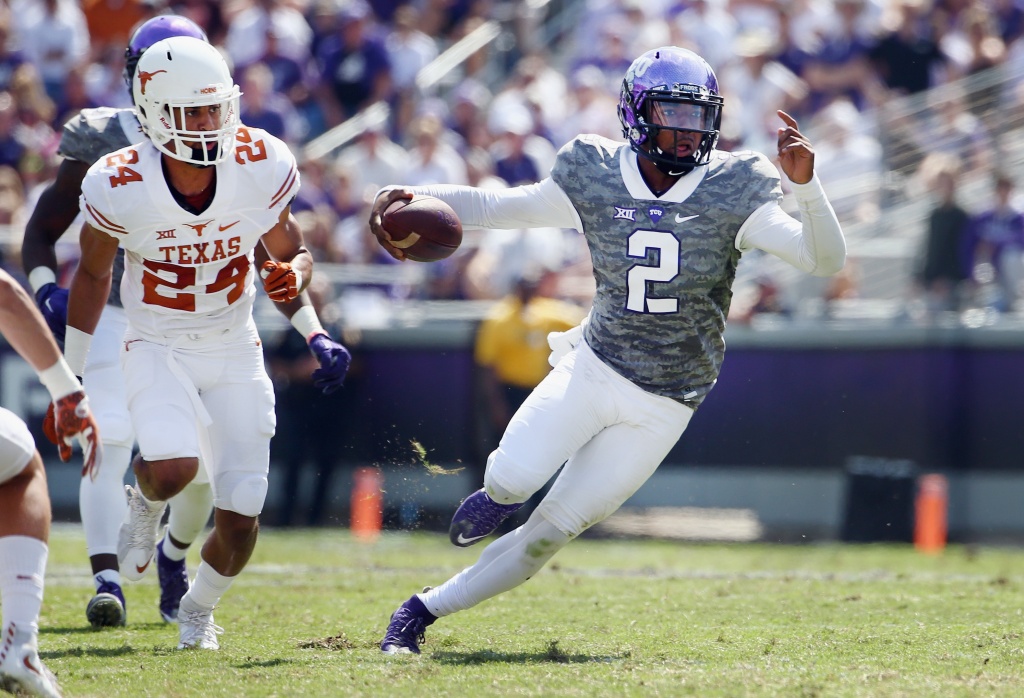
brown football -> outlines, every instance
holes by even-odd
[[[404,251],[408,259],[423,262],[437,261],[449,257],[460,246],[462,239],[462,228],[461,223],[454,211],[446,202],[434,197],[417,195],[410,199],[398,200],[389,205],[382,217],[382,227],[390,234],[392,245]]]

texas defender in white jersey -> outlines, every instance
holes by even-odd
[[[132,559],[118,565],[118,534],[127,509],[123,479],[131,459],[134,434],[129,418],[119,354],[127,323],[119,296],[124,264],[122,249],[115,261],[111,292],[94,337],[83,378],[102,429],[105,451],[105,466],[96,480],[82,478],[79,496],[80,510],[96,591],[86,607],[86,615],[92,626],[123,625],[127,619],[120,572],[129,580],[139,579],[150,567],[146,559]],[[85,109],[65,124],[58,153],[64,158],[54,182],[45,189],[27,225],[22,248],[23,266],[27,271],[40,309],[59,342],[63,343],[66,324],[67,290],[56,285],[56,244],[78,215],[82,181],[89,166],[107,154],[146,139],[134,109],[99,108]],[[159,614],[167,623],[175,620],[180,599],[188,589],[187,550],[209,520],[213,505],[205,471],[202,467],[196,479],[170,502],[170,516],[154,555],[160,588]],[[314,375],[314,383],[327,393],[341,387],[347,367],[347,351],[320,328],[308,297],[304,294],[294,301],[274,304],[304,336],[320,365]],[[139,57],[154,43],[170,36],[192,36],[205,40],[204,30],[187,18],[174,15],[160,15],[140,24],[133,32],[125,52],[125,77],[129,91]],[[267,260],[262,245],[257,248],[257,263]]]
[[[780,166],[792,182],[802,217],[799,222],[782,211],[780,177],[768,157],[750,152],[727,153],[715,150],[723,105],[715,75],[704,59],[685,49],[666,47],[645,53],[627,70],[620,96],[619,115],[628,144],[585,134],[561,148],[550,176],[538,184],[498,191],[452,186],[398,188],[379,192],[371,213],[370,228],[393,257],[404,259],[381,225],[381,214],[393,201],[419,193],[437,196],[452,205],[465,228],[574,227],[587,237],[597,288],[589,320],[574,332],[548,338],[553,349],[565,342],[566,355],[553,357],[554,368],[517,411],[487,463],[483,488],[466,498],[455,513],[449,532],[453,544],[464,547],[483,539],[566,464],[527,523],[488,546],[474,565],[437,587],[411,597],[394,612],[380,648],[387,653],[418,652],[425,628],[439,618],[468,608],[526,581],[568,542],[611,514],[648,479],[685,430],[693,413],[715,384],[725,351],[723,336],[737,263],[744,252],[756,248],[774,254],[806,272],[826,276],[841,270],[845,261],[845,242],[838,222],[813,171],[814,152],[792,117],[782,112],[777,146]]]
[[[136,106],[148,140],[107,155],[90,168],[82,184],[81,209],[87,221],[82,233],[82,257],[71,286],[65,353],[73,367],[82,362],[111,281],[110,269],[119,247],[125,249],[125,271],[120,290],[128,321],[121,357],[131,417],[141,451],[133,463],[138,486],[130,492],[130,518],[122,530],[126,550],[138,548],[151,555],[165,501],[195,478],[201,453],[214,490],[214,527],[202,548],[203,561],[179,609],[180,648],[217,648],[220,629],[213,623],[212,610],[251,555],[267,490],[270,439],[275,427],[273,390],[264,368],[260,341],[251,312],[254,293],[253,249],[260,241],[274,260],[263,264],[262,284],[273,301],[295,300],[310,280],[313,262],[290,215],[290,203],[299,188],[298,168],[287,146],[269,134],[237,125],[238,91],[220,54],[206,43],[189,37],[174,37],[156,43],[140,58],[133,84]]]

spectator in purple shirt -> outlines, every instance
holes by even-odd
[[[320,70],[320,93],[329,125],[337,124],[378,100],[389,99],[391,91],[391,65],[389,56],[382,39],[371,31],[369,7],[360,0],[354,0],[339,11],[337,32],[323,39],[318,48],[316,57]]]
[[[1024,249],[1024,216],[1013,204],[1014,181],[1005,173],[997,173],[995,180],[995,205],[972,218],[967,231],[966,241],[970,266],[975,282],[981,284],[991,281],[996,292],[991,303],[997,310],[1004,311],[1012,310],[1020,292],[1019,286],[1022,279],[1021,268],[1021,256]]]

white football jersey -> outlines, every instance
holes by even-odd
[[[90,225],[116,239],[125,251],[125,272],[121,285],[121,299],[132,328],[157,342],[183,334],[201,334],[238,328],[249,322],[255,293],[252,251],[262,235],[271,229],[299,189],[299,175],[295,158],[283,142],[261,129],[240,127],[233,157],[216,166],[216,191],[208,209],[195,216],[176,202],[162,172],[161,154],[148,140],[101,157],[89,170],[82,184],[81,211]]]

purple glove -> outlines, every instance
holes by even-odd
[[[331,394],[342,386],[351,361],[351,355],[345,347],[331,339],[327,334],[319,333],[309,339],[308,346],[321,366],[312,373],[313,382],[316,387],[322,390],[323,394]]]
[[[58,343],[63,347],[65,337],[67,321],[67,310],[69,293],[68,289],[59,287],[56,283],[51,282],[41,286],[36,294],[36,302],[48,326]]]

